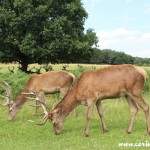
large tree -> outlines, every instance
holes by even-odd
[[[6,63],[15,61],[20,63],[22,70],[26,72],[28,64],[33,63],[46,63],[79,62],[86,62],[92,54],[92,46],[98,42],[96,34],[90,29],[84,34],[84,22],[87,17],[87,13],[83,7],[81,0],[1,0],[0,3],[0,61]]]

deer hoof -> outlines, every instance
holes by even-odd
[[[85,134],[84,132],[83,137],[89,137],[89,136],[86,132]]]
[[[109,131],[106,129],[102,131],[104,132],[102,133],[107,133]]]
[[[147,130],[146,136],[150,136],[150,132],[148,131]]]
[[[131,134],[131,131],[126,130],[127,135],[128,134]]]

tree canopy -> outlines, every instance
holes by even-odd
[[[93,51],[92,46],[97,44],[98,40],[96,35],[91,28],[84,32],[84,23],[88,15],[81,2],[81,0],[1,0],[0,3],[0,62],[11,62],[15,61],[20,63],[22,70],[26,72],[28,64],[33,63],[57,63],[84,62],[88,61]]]
[[[120,64],[133,64],[134,62],[134,57],[131,56],[126,54],[123,52],[119,52],[109,49],[102,49],[104,50],[95,49],[94,51],[94,55],[92,56],[90,61],[92,62],[90,63],[101,64],[109,64],[113,65]]]
[[[97,48],[96,49],[95,47],[94,52],[90,60],[90,63],[95,64],[108,64],[112,65],[121,64],[133,64],[141,66],[143,65],[145,66],[149,66],[150,64],[150,58],[146,58],[134,57],[130,55],[126,54],[125,53],[120,51],[120,52],[113,50],[109,49],[105,49],[101,50]]]

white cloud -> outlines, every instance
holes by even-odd
[[[99,32],[98,31],[98,36],[103,39],[106,40],[107,39],[111,39],[109,40],[114,39],[112,40],[116,39],[120,39],[121,38],[126,39],[130,38],[128,39],[134,39],[136,36],[137,35],[140,33],[137,31],[132,30],[128,30],[124,28],[119,28],[114,30],[110,32],[103,31]]]
[[[98,32],[97,35],[99,38],[99,45],[100,49],[109,49],[121,51],[125,51],[124,52],[133,56],[145,57],[149,57],[150,59],[150,43],[149,45],[150,37],[150,33],[143,33],[139,31],[132,30],[128,30],[124,28],[118,28],[109,32],[103,31]]]
[[[149,39],[150,41],[150,33],[144,33],[142,37],[144,39],[148,40]]]

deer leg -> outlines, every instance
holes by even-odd
[[[99,115],[101,119],[102,127],[103,133],[107,132],[107,129],[105,121],[103,116],[103,112],[101,102],[101,100],[98,100],[96,103],[97,110]]]
[[[133,98],[135,101],[141,108],[144,112],[145,113],[146,121],[147,129],[147,133],[145,134],[150,135],[150,121],[149,108],[148,104],[145,102],[141,95],[139,96],[134,96]]]
[[[40,105],[38,101],[36,99],[36,108],[34,109],[36,109],[34,114],[35,116],[38,115],[38,111],[40,106],[38,105]]]
[[[88,136],[89,129],[90,123],[91,115],[93,111],[94,105],[96,103],[92,102],[89,104],[88,103],[88,107],[86,119],[86,125],[85,130],[83,136],[86,137]]]
[[[131,111],[131,116],[128,128],[127,128],[126,132],[130,134],[132,131],[133,126],[136,115],[136,114],[138,110],[138,108],[136,104],[130,97],[126,97],[128,103]]]
[[[39,110],[41,103],[40,105],[40,101],[39,103],[40,100],[42,103],[45,103],[45,97],[43,96],[45,96],[43,92],[40,92],[39,94],[38,92],[39,102],[37,99],[36,102],[36,107],[37,105],[35,115],[40,115],[42,114],[38,114],[38,110]]]

